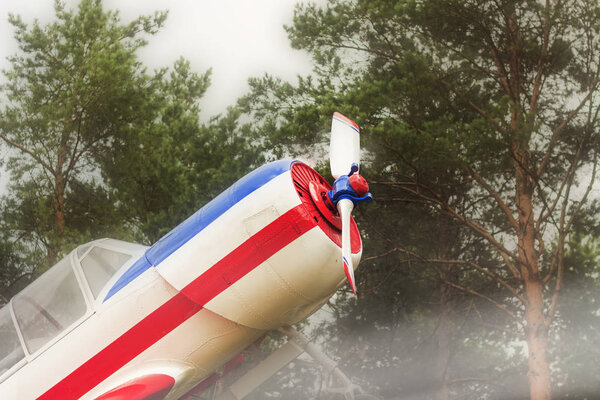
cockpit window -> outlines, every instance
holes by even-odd
[[[13,306],[15,315],[29,353],[33,353],[39,349],[84,315],[87,308],[85,299],[70,262],[69,257],[66,257],[13,298]]]
[[[96,298],[109,279],[118,271],[120,267],[130,259],[131,255],[118,252],[100,247],[93,247],[80,261],[84,274],[88,282],[94,298]]]
[[[83,256],[86,252],[91,246],[91,244],[90,243],[79,246],[77,249],[77,257],[79,258],[83,257]]]
[[[24,353],[19,340],[17,334],[10,312],[10,305],[7,304],[0,309],[0,375],[8,370],[24,358]]]

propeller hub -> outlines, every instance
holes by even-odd
[[[342,222],[336,206],[332,204],[329,196],[329,192],[332,188],[328,182],[312,168],[300,162],[293,162],[291,169],[293,182],[299,198],[311,216],[317,223],[320,229],[338,246],[342,247]],[[351,219],[350,225],[351,235],[351,243],[352,253],[358,253],[361,249],[361,243],[359,231],[354,221]]]
[[[353,174],[347,179],[349,179],[349,183],[352,188],[356,193],[357,195],[361,197],[366,195],[369,191],[369,187],[368,183],[365,178],[358,174]]]
[[[333,184],[333,189],[329,191],[328,195],[331,202],[336,206],[341,199],[346,199],[351,200],[355,207],[359,203],[372,201],[372,195],[368,191],[368,184],[364,178],[357,174],[352,174],[351,176],[345,175],[340,176]],[[363,194],[359,194],[354,187],[355,186]],[[350,184],[354,180],[355,185]],[[354,176],[358,176],[357,178],[353,178]]]

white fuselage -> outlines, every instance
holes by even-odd
[[[320,307],[345,280],[339,246],[319,226],[315,217],[305,207],[293,182],[292,170],[279,162],[282,171],[257,179],[256,187],[237,200],[224,199],[232,204],[198,232],[187,233],[190,238],[177,242],[168,237],[154,245],[171,249],[160,253],[160,262],[147,261],[150,265],[125,282],[123,277],[130,273],[130,265],[125,265],[104,288],[96,300],[88,298],[89,312],[76,326],[42,351],[26,355],[27,362],[0,384],[0,399],[93,399],[122,384],[140,376],[157,373],[173,376],[175,384],[166,399],[177,399],[267,331],[300,321]],[[358,246],[353,252],[354,266],[358,265],[362,248]],[[138,257],[147,257],[143,251]]]

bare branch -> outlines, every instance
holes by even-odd
[[[546,0],[544,12],[544,26],[543,31],[542,46],[539,58],[532,92],[532,96],[530,102],[530,112],[534,114],[537,112],[538,99],[541,92],[543,71],[549,43],[550,23],[550,1]]]
[[[434,197],[430,197],[419,191],[408,187],[403,187],[403,190],[420,198],[431,204],[436,204],[444,211],[468,227],[473,231],[488,241],[491,245],[495,247],[500,254],[503,254],[513,259],[518,261],[518,256],[509,250],[499,242],[483,227],[473,220],[466,217],[458,212],[446,202]],[[510,262],[508,266],[513,265]],[[418,188],[421,187],[416,184]]]
[[[475,263],[470,261],[454,260],[447,260],[447,263],[460,264],[467,265],[481,272],[490,277],[498,283],[507,289],[524,304],[526,303],[526,299],[518,293],[516,289],[509,284],[498,275],[492,271],[479,265]],[[428,260],[431,262],[441,262],[444,260]]]
[[[500,77],[499,79],[503,88],[505,92],[509,97],[509,98],[514,100],[515,96],[514,92],[511,88],[509,75],[499,55],[498,49],[487,27],[480,25],[485,33],[485,40],[486,40],[488,49],[493,58]]]
[[[476,291],[469,289],[454,283],[446,280],[443,280],[444,283],[457,289],[481,298],[491,303],[500,310],[507,314],[514,320],[518,323],[520,323],[520,319],[512,312],[500,303],[485,295]]]
[[[502,126],[501,126],[499,122],[487,113],[487,112],[467,98],[464,94],[457,89],[452,86],[444,79],[440,79],[440,82],[443,84],[456,95],[461,98],[474,110],[481,115],[487,120],[493,124],[496,130],[506,136],[506,129]]]
[[[549,327],[554,318],[558,302],[558,299],[562,285],[564,269],[564,235],[559,240],[557,251],[558,256],[557,259],[557,274],[554,291],[548,311],[545,317],[544,323],[547,329]]]
[[[582,206],[586,201],[595,181],[595,177],[597,168],[597,153],[594,154],[593,170],[586,191],[574,210],[571,215],[568,222],[563,226],[566,212],[564,208],[561,217],[561,232],[559,236],[559,240],[557,246],[557,251],[552,264],[556,265],[557,275],[554,290],[549,308],[545,318],[545,324],[547,328],[550,325],[554,318],[557,309],[558,299],[562,285],[564,270],[564,242],[566,234],[570,231],[573,221],[580,211]],[[553,272],[551,267],[551,270],[544,280],[549,280]],[[565,203],[568,197],[566,194]]]
[[[571,214],[570,218],[565,228],[565,232],[569,232],[575,218],[581,210],[582,206],[586,203],[595,181],[595,177],[597,172],[597,166],[598,162],[597,157],[597,153],[594,153],[594,158],[592,172],[588,185],[584,194]]]
[[[375,256],[371,256],[366,258],[361,259],[361,262],[365,262],[370,261],[381,258],[385,257],[396,252],[402,251],[402,250],[398,248],[394,248],[381,254]]]
[[[517,231],[518,229],[518,224],[511,211],[501,197],[499,193],[494,190],[489,183],[488,183],[469,165],[466,167],[475,180],[491,195],[493,196],[501,210],[502,210],[508,219],[511,226]]]
[[[551,155],[555,144],[560,134],[572,119],[578,114],[581,109],[587,102],[598,87],[598,79],[592,86],[592,87],[586,95],[577,106],[577,107],[570,112],[560,124],[556,127],[548,144],[548,148],[537,170],[536,175],[541,176],[544,172],[550,160]]]
[[[0,134],[0,139],[4,140],[8,144],[18,149],[32,157],[36,161],[41,165],[55,177],[56,173],[54,169],[36,154],[22,145],[15,142],[6,137],[4,134]]]

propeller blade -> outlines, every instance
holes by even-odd
[[[358,125],[350,119],[336,111],[333,115],[331,131],[330,152],[330,163],[331,173],[334,179],[336,179],[343,175],[349,174],[353,163],[360,165],[360,131]]]
[[[356,284],[354,274],[354,269],[352,260],[350,232],[350,221],[351,213],[354,207],[354,205],[352,201],[348,199],[341,199],[337,204],[337,208],[341,218],[342,224],[342,258],[344,271],[353,292],[356,296]]]

